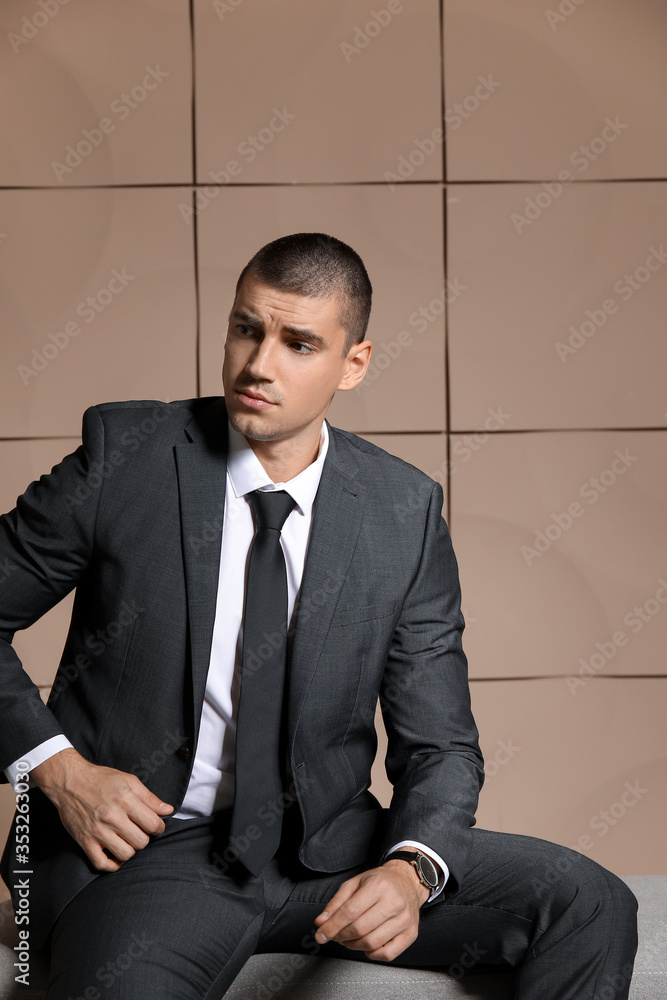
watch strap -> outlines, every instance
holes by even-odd
[[[434,864],[429,857],[416,849],[414,850],[397,850],[392,852],[385,858],[385,862],[395,858],[404,860],[411,864],[417,873],[421,883],[433,893],[438,885],[437,870]],[[418,858],[426,858],[436,873],[436,882],[433,884],[429,883],[424,876],[417,861]]]

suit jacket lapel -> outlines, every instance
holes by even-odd
[[[184,431],[188,441],[175,445],[175,452],[179,489],[179,500],[188,612],[193,682],[194,733],[197,737],[209,663],[217,598],[227,467],[227,417],[224,399],[220,398],[201,408]]]
[[[313,509],[313,517],[306,559],[298,601],[296,623],[289,667],[289,739],[291,744],[322,649],[359,535],[366,501],[366,488],[355,478],[358,467],[351,450],[343,437],[327,423],[329,434],[329,447]]]

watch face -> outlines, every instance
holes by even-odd
[[[423,855],[418,856],[418,863],[420,871],[428,886],[434,889],[438,886],[438,877],[436,869],[434,865],[430,859]]]

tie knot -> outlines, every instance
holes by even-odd
[[[247,498],[254,510],[257,527],[281,530],[289,514],[294,508],[296,504],[295,500],[284,490],[272,491],[255,490],[247,494]]]

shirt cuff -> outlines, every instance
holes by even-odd
[[[404,840],[393,846],[384,856],[382,862],[390,854],[405,847],[411,847],[419,850],[432,860],[438,870],[438,885],[426,901],[427,904],[433,900],[442,892],[449,877],[449,870],[443,859],[435,852],[424,844],[414,841]]]
[[[16,783],[25,782],[27,773],[57,753],[72,746],[71,742],[62,734],[46,740],[4,769],[4,774],[16,792]],[[17,764],[24,765],[19,769]]]

